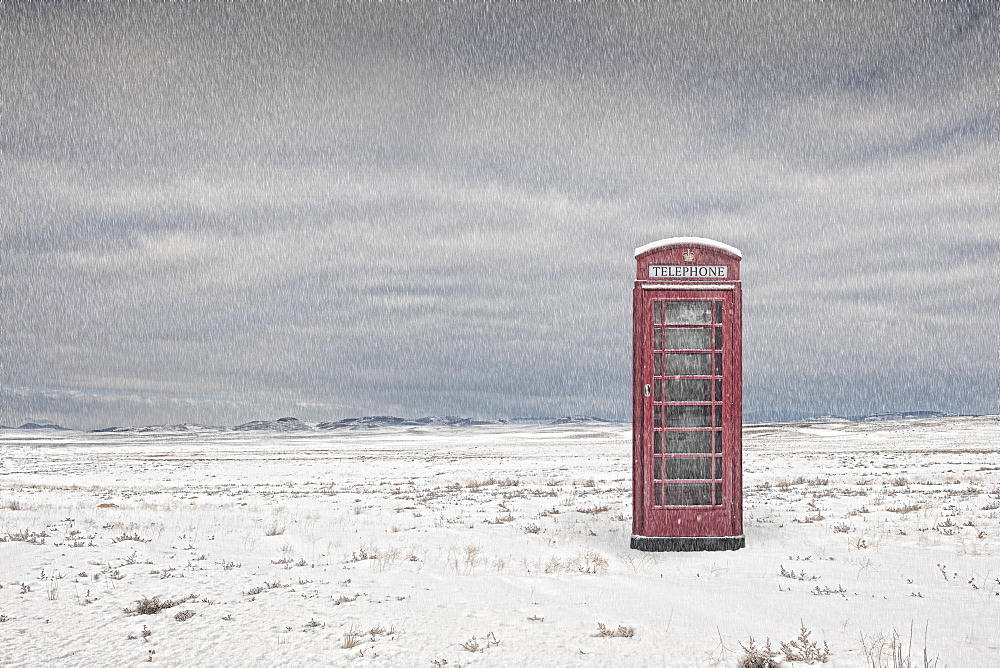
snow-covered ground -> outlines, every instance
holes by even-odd
[[[1000,665],[1000,418],[984,417],[887,422],[749,426],[744,430],[746,549],[737,552],[645,554],[628,549],[631,525],[630,428],[624,425],[428,427],[332,432],[249,432],[215,431],[127,433],[4,432],[0,444],[0,665],[116,666],[152,662],[170,666],[283,665],[469,666],[474,665],[736,665],[751,637],[775,648],[798,637],[803,625],[833,666],[892,665],[890,644],[897,633],[920,666],[924,649],[943,666]]]

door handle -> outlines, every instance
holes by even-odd
[[[645,384],[643,390],[643,392],[645,397],[650,397],[651,387],[649,384]]]

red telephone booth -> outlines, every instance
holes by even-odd
[[[740,251],[725,244],[703,238],[681,237],[658,241],[636,249],[637,272],[633,298],[633,523],[632,548],[649,551],[735,550],[745,546],[742,524],[742,471],[741,318]]]

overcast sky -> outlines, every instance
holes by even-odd
[[[795,412],[853,414],[900,409],[1000,414],[1000,16],[995,3],[698,4],[493,6],[465,5],[113,5],[0,3],[0,424],[45,418],[74,428],[190,421],[224,424],[291,415],[313,422],[363,414],[513,416],[587,414],[627,419],[630,409],[633,249],[671,235],[712,237],[743,250],[745,411],[752,416]]]

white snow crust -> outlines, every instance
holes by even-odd
[[[746,549],[734,552],[646,553],[631,550],[631,435],[627,424],[587,424],[290,432],[165,431],[157,433],[6,432],[0,437],[0,663],[7,666],[217,666],[528,666],[733,666],[742,655],[740,643],[788,642],[806,625],[812,640],[830,647],[828,666],[892,665],[888,643],[895,631],[906,643],[913,628],[912,659],[922,665],[922,651],[950,666],[992,665],[1000,654],[1000,454],[1000,418],[984,417],[750,426],[744,429]],[[153,614],[138,614],[142,599],[178,603]],[[598,625],[634,631],[632,637],[601,637]],[[862,641],[884,653],[876,665],[867,661]]]
[[[646,252],[662,246],[678,244],[682,245],[686,244],[691,245],[698,244],[713,247],[735,255],[742,258],[742,252],[734,247],[711,239],[696,237],[675,237],[652,242],[635,249],[635,255],[636,257]]]

